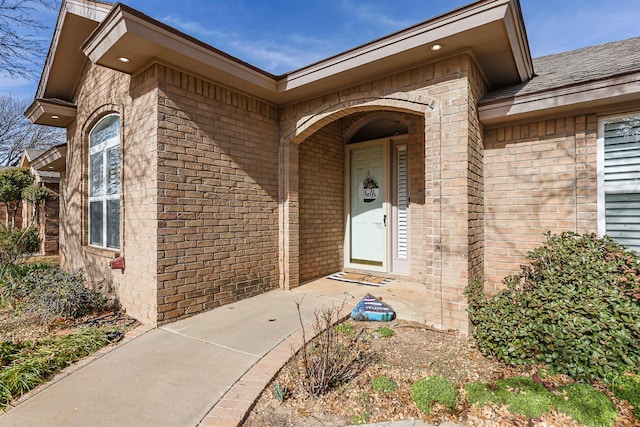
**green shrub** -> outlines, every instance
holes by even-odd
[[[640,265],[635,254],[607,237],[599,238],[594,235],[578,235],[574,233],[563,233],[559,235],[547,234],[546,244],[530,252],[527,256],[532,265],[522,266],[521,273],[505,278],[506,289],[489,299],[484,296],[481,283],[474,283],[467,288],[470,319],[473,325],[473,334],[481,351],[512,365],[543,363],[558,372],[580,379],[591,380],[604,377],[609,373],[635,369],[640,363],[640,304],[637,298],[640,293]]]
[[[37,269],[30,271],[24,276],[20,278],[11,279],[9,284],[2,289],[4,298],[9,300],[19,310],[25,314],[34,316],[43,324],[50,324],[59,319],[68,317],[75,318],[81,317],[90,313],[104,309],[107,299],[101,294],[86,287],[86,279],[82,271],[68,273],[57,267],[51,267],[46,269]]]
[[[482,383],[477,382],[473,382],[465,386],[467,394],[467,399],[469,404],[483,406],[490,402],[500,405],[506,405],[510,412],[524,415],[533,418],[539,418],[542,414],[551,411],[552,395],[544,386],[535,382],[530,377],[514,377],[497,381],[494,388],[490,388]]]
[[[388,393],[394,391],[398,389],[398,384],[392,379],[386,376],[377,376],[372,379],[371,384],[374,391],[379,392]]]
[[[589,427],[606,427],[613,426],[618,416],[616,408],[609,398],[602,392],[586,384],[575,383],[563,386],[558,389],[558,394],[554,395],[554,404],[558,410],[568,415],[576,421]]]
[[[431,410],[431,405],[435,402],[439,403],[452,410],[455,408],[458,398],[458,393],[451,381],[446,378],[438,376],[431,376],[414,382],[411,388],[411,395],[413,400],[420,409],[426,414],[430,414]]]
[[[10,265],[14,264],[22,258],[28,257],[39,251],[41,241],[36,227],[30,227],[26,229],[21,229],[11,225],[7,226],[0,224],[0,263],[6,265]]]
[[[625,400],[633,406],[633,412],[636,418],[640,420],[640,375],[636,374],[628,374],[626,373],[618,376],[610,382],[610,387],[613,392],[615,397],[619,399]]]

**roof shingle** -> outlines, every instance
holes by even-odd
[[[534,77],[528,81],[517,85],[492,91],[486,94],[481,102],[487,102],[554,89],[640,71],[640,36],[620,41],[612,42],[561,53],[549,55],[533,59]]]

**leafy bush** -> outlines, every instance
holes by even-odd
[[[434,375],[426,378],[421,379],[412,384],[411,391],[411,395],[413,400],[420,409],[426,414],[430,414],[431,410],[431,405],[435,402],[439,403],[452,410],[455,408],[458,398],[458,393],[451,381],[446,378]]]
[[[30,227],[26,229],[17,228],[11,225],[7,226],[0,224],[0,262],[5,265],[15,264],[20,259],[31,255],[39,251],[41,241],[36,227]]]
[[[589,385],[585,384],[574,383],[563,386],[558,389],[558,394],[554,395],[554,404],[558,410],[568,415],[576,421],[589,427],[606,427],[613,426],[618,416],[617,409],[611,401],[605,394]]]
[[[615,397],[619,399],[625,400],[633,406],[633,413],[640,421],[640,375],[636,374],[630,374],[626,373],[618,376],[610,382],[610,387],[613,392]]]
[[[396,381],[386,376],[377,376],[372,378],[371,383],[372,387],[374,391],[379,392],[387,393],[392,392],[398,389],[398,385]]]
[[[497,381],[494,387],[489,387],[479,382],[473,382],[466,385],[467,399],[469,404],[483,406],[490,402],[500,405],[506,405],[510,412],[524,415],[533,418],[538,418],[544,413],[549,412],[551,408],[552,394],[542,385],[535,382],[530,377],[514,377]]]
[[[473,334],[481,351],[512,365],[543,363],[560,373],[565,373],[575,378],[590,380],[603,377],[609,373],[635,369],[640,362],[640,266],[635,254],[607,237],[599,238],[592,234],[563,233],[559,235],[547,234],[546,244],[530,252],[527,256],[532,265],[522,266],[519,274],[505,278],[506,289],[489,299],[484,295],[481,283],[474,283],[467,288],[470,319],[473,325]]]
[[[35,205],[46,200],[50,195],[50,190],[45,187],[33,184],[22,190],[22,199],[30,203]]]
[[[51,267],[46,269],[36,269],[29,272],[23,277],[10,280],[9,284],[2,289],[3,297],[10,301],[14,307],[25,314],[35,316],[43,324],[50,324],[59,319],[67,317],[76,318],[81,317],[92,312],[104,309],[107,299],[101,294],[86,287],[86,279],[82,271],[68,273],[57,267]]]

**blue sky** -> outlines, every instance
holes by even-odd
[[[123,0],[125,4],[269,72],[279,74],[296,69],[468,4],[471,0],[305,0],[180,0]],[[532,54],[535,57],[632,37],[640,36],[640,0],[520,0]],[[0,76],[0,93],[33,99],[38,82],[24,80],[12,80]],[[48,46],[58,11],[40,11],[40,16],[49,29],[38,34]]]

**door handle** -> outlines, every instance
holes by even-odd
[[[383,221],[385,228],[387,225],[387,215],[385,215],[387,214],[383,215]]]

